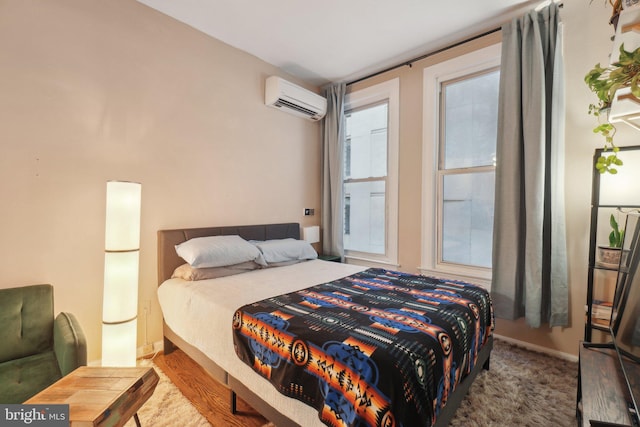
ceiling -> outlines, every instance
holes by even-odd
[[[316,2],[296,0],[137,0],[228,44],[253,55],[308,83],[320,86],[329,82],[351,81],[406,61],[415,57],[498,27],[513,17],[539,4],[541,0],[453,0],[445,1],[423,0],[327,0]]]

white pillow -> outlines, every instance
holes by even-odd
[[[261,253],[256,247],[237,235],[227,235],[223,236],[213,236],[194,238],[175,246],[177,254],[193,267],[200,268],[219,267],[233,265],[249,261],[253,261],[261,265],[266,265]]]
[[[186,263],[176,268],[172,274],[172,278],[180,278],[189,281],[195,281],[219,278],[242,273],[262,268],[263,267],[252,261],[242,263],[219,267],[199,268],[195,268]]]
[[[279,239],[264,241],[253,241],[251,242],[259,248],[267,264],[287,262],[289,261],[315,259],[319,255],[307,241],[288,238],[286,239]]]

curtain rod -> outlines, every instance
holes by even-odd
[[[460,41],[414,58],[368,75],[347,83],[345,84],[348,86],[373,77],[374,77],[392,70],[406,66],[412,67],[413,63],[448,50],[491,34],[500,31],[502,28],[496,28]]]
[[[414,58],[368,75],[346,83],[346,86],[348,86],[365,80],[404,66],[412,67],[412,64],[416,62],[459,46],[478,39],[487,36],[496,32],[501,31],[501,26],[484,32],[452,44]],[[558,7],[563,8],[563,3],[559,1]]]

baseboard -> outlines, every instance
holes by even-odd
[[[498,335],[500,334],[494,334],[494,337],[498,339],[517,346],[533,351],[546,354],[565,360],[573,362],[578,362],[578,357],[579,356],[551,349],[541,346],[518,340],[509,337]]]
[[[161,340],[149,344],[138,347],[136,351],[136,356],[138,359],[149,356],[153,355],[163,349],[163,341]]]

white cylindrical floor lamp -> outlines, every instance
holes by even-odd
[[[136,366],[137,330],[138,291],[141,202],[141,184],[132,182],[108,181],[107,186],[105,232],[105,251],[102,344],[102,366]]]

